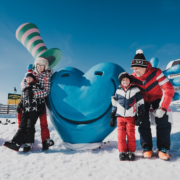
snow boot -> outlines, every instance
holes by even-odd
[[[47,138],[43,143],[43,147],[42,150],[48,150],[50,146],[53,146],[54,145],[54,141],[50,139]]]
[[[21,145],[18,144],[12,141],[7,141],[3,143],[3,147],[4,146],[17,152],[18,152],[21,146]]]
[[[128,156],[129,161],[134,161],[135,160],[135,156],[134,152],[128,152],[127,158]]]
[[[124,152],[120,152],[119,157],[120,161],[125,161],[127,156],[128,155]]]
[[[152,156],[152,149],[148,148],[150,147],[145,147],[143,150],[143,157],[146,158],[151,158]]]
[[[26,143],[23,149],[23,152],[27,152],[31,150],[33,145],[33,143]]]
[[[167,151],[168,150],[164,148],[160,148],[160,151],[159,149],[158,154],[159,158],[166,161],[167,160],[169,160],[169,155]]]

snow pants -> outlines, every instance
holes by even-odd
[[[131,117],[117,117],[117,125],[118,129],[117,127],[118,133],[118,148],[119,152],[127,152],[132,151],[130,152],[135,152],[136,148],[135,130],[135,123],[134,125],[135,118]],[[127,136],[127,143],[126,140],[126,134]]]
[[[43,115],[39,117],[40,119],[41,134],[41,137],[43,143],[47,138],[50,139],[50,135],[47,122],[46,109],[46,107]],[[18,123],[20,126],[21,120],[22,112],[18,114],[17,115]]]
[[[150,105],[152,105],[152,107],[154,110],[159,108],[159,104],[161,100],[162,99],[158,99],[152,102],[145,102],[145,115],[143,120],[140,126],[139,125],[140,141],[142,148],[148,147],[152,149],[153,145],[152,141],[152,137],[149,118],[149,113]],[[171,127],[171,123],[168,122],[168,116],[166,112],[162,118],[157,118],[156,116],[155,120],[157,125],[156,126],[157,145],[158,150],[159,149],[162,148],[166,148],[168,151],[170,148],[170,139]]]
[[[24,136],[26,133],[26,143],[34,143],[35,129],[35,125],[38,118],[38,114],[37,111],[33,111],[31,112],[24,112],[21,119],[21,124],[20,122],[19,128],[17,132],[14,136],[12,140],[12,141],[18,143],[16,144],[22,145],[24,140]]]

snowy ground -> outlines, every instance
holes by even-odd
[[[137,144],[136,159],[134,162],[124,161],[126,162],[119,161],[117,145],[117,130],[115,129],[104,141],[111,141],[101,149],[90,151],[90,150],[78,152],[66,149],[61,146],[61,140],[49,119],[49,126],[51,137],[55,142],[55,145],[45,152],[41,151],[41,141],[39,123],[39,121],[36,126],[36,141],[33,150],[28,153],[23,153],[21,148],[19,153],[8,149],[3,146],[0,146],[0,180],[10,179],[11,180],[28,180],[30,179],[37,180],[41,179],[46,180],[86,180],[128,180],[151,180],[149,179],[157,180],[161,179],[166,180],[178,180],[180,177],[180,115],[180,102],[173,102],[171,106],[173,109],[174,123],[172,129],[171,140],[170,161],[165,161],[161,160],[157,157],[155,131],[155,126],[152,127],[154,150],[154,155],[152,159],[143,159],[139,139],[139,134],[136,128],[136,139]],[[17,124],[13,125],[14,124],[2,125],[0,123],[0,144],[7,140],[11,139],[17,130]],[[6,118],[1,115],[0,120],[5,121]],[[9,117],[8,118],[15,122],[15,118]]]

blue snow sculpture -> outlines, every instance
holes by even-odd
[[[157,58],[152,58],[150,61],[150,62],[152,66],[153,67],[157,68],[159,64],[159,59]]]
[[[172,84],[174,86],[180,86],[180,76],[178,77],[174,76],[173,78],[170,78],[170,75],[176,75],[180,73],[180,64],[174,65],[172,67],[172,62],[170,66],[168,63],[168,69],[167,69],[161,72],[163,72],[163,73],[169,80]],[[158,67],[159,63],[159,59],[155,58],[152,58],[150,61],[151,65],[154,67]],[[174,102],[175,101],[180,99],[180,94],[176,92],[175,93],[173,97]]]
[[[164,71],[163,72],[166,77],[169,77],[169,75],[173,75],[178,74],[180,73],[180,64],[173,66],[168,69]],[[170,79],[169,79],[173,86],[180,86],[180,77],[175,77]],[[180,96],[178,92],[175,92],[173,99],[175,101],[180,99]]]
[[[119,84],[118,77],[119,74],[125,70],[118,65],[113,63],[102,63],[93,67],[87,72],[85,74],[81,71],[75,68],[69,67],[65,67],[54,73],[51,79],[51,90],[48,96],[47,101],[47,105],[50,112],[49,114],[52,122],[63,141],[73,144],[82,143],[90,143],[101,142],[115,129],[109,126],[110,121],[111,103],[111,96],[113,96]]]

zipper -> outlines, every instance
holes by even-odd
[[[126,102],[126,94],[128,90],[126,91],[125,92],[125,99],[124,106],[125,110],[124,113],[124,117],[125,119],[125,114],[126,110],[125,106]]]
[[[145,87],[145,81],[143,81],[144,87]],[[145,89],[145,93],[146,92],[146,88],[143,89]]]

